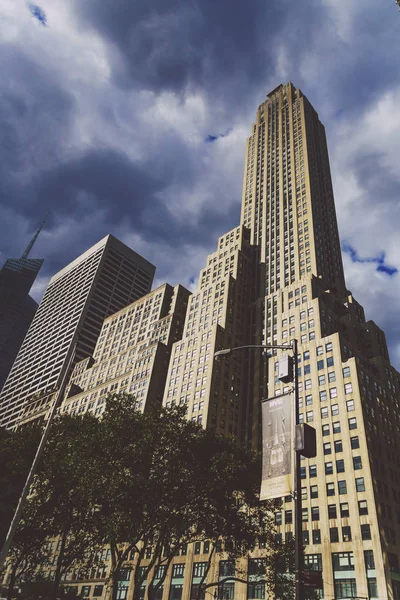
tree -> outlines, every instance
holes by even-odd
[[[96,462],[96,455],[100,452],[98,435],[100,427],[99,420],[88,414],[80,416],[61,415],[53,425],[32,490],[31,499],[38,508],[36,513],[46,519],[48,533],[56,544],[56,558],[53,585],[52,600],[56,600],[59,594],[62,579],[70,569],[79,569],[83,576],[88,573],[95,559],[96,553],[101,547],[100,543],[97,504],[98,488]]]
[[[213,554],[218,543],[223,539],[232,557],[244,556],[261,536],[267,537],[271,555],[274,541],[271,511],[273,503],[259,503],[260,463],[254,454],[240,446],[233,440],[217,436],[186,419],[184,409],[176,407],[151,410],[143,414],[138,411],[133,397],[115,395],[108,398],[102,424],[102,448],[107,450],[107,460],[99,463],[103,494],[99,498],[99,512],[104,529],[104,542],[109,544],[111,551],[110,599],[116,599],[119,574],[122,568],[134,566],[134,600],[139,598],[143,584],[147,581],[148,598],[152,600],[163,583],[173,558],[184,545],[201,540],[211,540]]]
[[[40,437],[40,427],[36,426],[32,426],[17,430],[12,432],[0,427],[0,462],[1,466],[0,473],[0,546],[2,547],[21,492],[32,462]]]

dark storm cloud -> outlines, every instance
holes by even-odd
[[[94,28],[107,38],[119,52],[121,60],[114,63],[115,74],[121,83],[139,85],[157,92],[167,89],[180,93],[189,88],[200,88],[216,95],[227,94],[234,88],[241,98],[249,95],[246,86],[265,76],[274,48],[273,42],[283,21],[289,17],[284,2],[266,2],[262,0],[250,0],[234,3],[230,0],[204,0],[198,1],[162,0],[127,2],[123,0],[88,0],[76,2],[76,11],[88,27]],[[233,95],[229,100],[229,104],[237,104]]]
[[[189,243],[202,246],[215,242],[219,234],[232,222],[232,226],[237,222],[236,215],[232,214],[232,219],[219,212],[217,207],[205,206],[195,218],[181,223],[172,215],[162,197],[165,181],[151,173],[149,168],[141,168],[124,155],[108,149],[94,149],[85,155],[43,173],[37,178],[35,185],[38,201],[42,198],[52,199],[49,207],[52,211],[51,223],[61,223],[69,219],[78,224],[92,214],[93,218],[93,225],[79,241],[79,248],[74,244],[68,250],[64,247],[54,248],[48,254],[42,275],[54,272],[103,236],[122,226],[145,237],[147,243],[173,243],[177,246]]]
[[[0,50],[0,70],[4,75],[0,82],[0,206],[3,216],[2,223],[6,222],[3,211],[8,210],[34,223],[45,213],[49,198],[38,198],[33,186],[35,175],[45,165],[47,166],[60,155],[64,139],[68,134],[74,107],[74,101],[68,90],[62,88],[55,76],[21,49],[13,46],[3,46]],[[13,253],[21,245],[21,240],[16,239],[15,232],[12,228],[6,227],[1,231],[1,249]]]

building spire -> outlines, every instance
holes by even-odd
[[[33,237],[30,241],[21,257],[24,258],[28,258],[28,256],[33,246],[41,231],[48,216],[50,212],[49,210]]]

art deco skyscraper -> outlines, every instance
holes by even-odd
[[[216,251],[208,256],[206,267],[201,270],[197,290],[190,296],[182,336],[172,346],[163,400],[164,405],[186,405],[188,418],[225,435],[232,435],[256,449],[261,448],[260,401],[291,391],[275,377],[279,351],[268,360],[259,350],[240,350],[216,362],[214,351],[249,344],[285,344],[295,337],[299,342],[299,366],[300,418],[317,430],[317,458],[301,461],[305,569],[322,571],[323,586],[316,592],[326,600],[350,598],[400,600],[399,546],[400,542],[400,375],[390,364],[384,333],[371,321],[365,322],[364,311],[345,286],[325,134],[316,112],[300,90],[289,83],[273,90],[258,109],[247,145],[240,226],[220,237]],[[195,600],[210,554],[213,560],[207,576],[208,593],[217,589],[223,598],[234,600],[264,599],[269,595],[259,567],[267,551],[260,543],[249,556],[234,564],[222,545],[206,540],[182,548],[158,593],[161,600]],[[100,400],[105,391],[128,388],[135,381],[127,360],[127,343],[137,344],[140,328],[126,318],[134,318],[141,302],[110,318],[105,324],[96,350],[97,368],[83,374],[76,368],[76,382],[85,389],[65,402],[67,411],[102,410]],[[293,535],[293,497],[285,496],[281,510],[276,513],[277,538],[290,539]],[[127,570],[122,596],[126,598],[133,579]],[[78,591],[88,590],[93,582],[86,581]],[[140,337],[154,335],[144,327]],[[111,349],[116,353],[111,364]]]
[[[302,460],[303,536],[306,569],[323,571],[323,586],[318,593],[326,599],[356,597],[387,599],[400,598],[399,542],[400,538],[400,464],[398,456],[400,445],[400,376],[390,364],[384,334],[372,321],[365,322],[364,311],[345,286],[325,132],[317,114],[302,92],[290,83],[275,88],[259,107],[247,143],[240,227],[220,238],[217,252],[209,256],[206,268],[201,271],[198,289],[191,297],[182,340],[174,345],[163,403],[186,403],[189,417],[221,433],[236,435],[255,448],[260,448],[260,401],[290,391],[276,378],[277,358],[270,359],[267,371],[262,353],[243,350],[217,362],[211,360],[215,350],[246,344],[284,344],[297,337],[299,344],[300,419],[313,424],[317,432],[317,459]],[[276,514],[277,535],[289,539],[293,534],[291,497],[286,498],[282,511]],[[227,592],[232,599],[264,598],[265,589],[232,581]],[[186,570],[189,576],[206,557],[188,553]],[[263,553],[257,550],[251,560],[257,560]],[[192,582],[179,582],[188,591]],[[224,553],[216,557],[226,562]]]
[[[20,258],[8,258],[0,271],[0,392],[4,384],[37,309],[38,305],[29,293],[43,263],[43,259],[28,258],[31,250],[43,226],[44,220]]]
[[[155,270],[154,266],[114,237],[110,235],[100,241],[52,277],[2,391],[0,395],[0,425],[9,428],[18,425],[19,418],[29,410],[29,402],[33,401],[36,406],[40,397],[46,405],[46,399],[60,384],[74,348],[75,352],[74,364],[92,354],[104,319],[108,316],[150,291]]]

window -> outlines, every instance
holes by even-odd
[[[304,564],[307,570],[320,571],[322,571],[322,554],[308,554],[304,556]]]
[[[302,522],[308,522],[308,508],[302,508]]]
[[[220,561],[219,564],[219,575],[220,577],[233,576],[235,575],[235,562],[233,561],[226,560],[224,561]]]
[[[338,528],[336,527],[331,527],[330,530],[330,541],[331,543],[335,543],[339,541]]]
[[[354,560],[354,556],[353,552],[340,552],[338,553],[332,553],[332,559],[333,569],[335,572],[340,571],[355,571]]]
[[[315,477],[317,477],[317,469],[316,465],[310,465],[309,468],[309,476],[310,478]]]
[[[350,412],[355,410],[354,400],[350,400],[346,401],[347,412]]]
[[[303,545],[308,545],[309,543],[309,534],[308,530],[304,530],[302,531]]]
[[[366,570],[370,570],[375,569],[375,565],[374,558],[373,550],[365,550],[364,553],[364,557]]]
[[[323,419],[328,418],[329,414],[328,407],[322,407],[321,410],[321,419]]]
[[[318,498],[318,486],[316,485],[312,486],[310,486],[310,498],[313,499]]]
[[[306,468],[305,466],[301,466],[300,469],[300,478],[302,479],[306,479]]]
[[[331,399],[337,397],[337,389],[335,386],[334,388],[330,388],[329,390],[329,394]]]
[[[313,529],[312,532],[312,540],[313,544],[320,544],[321,542],[321,536],[320,529]]]
[[[325,385],[326,381],[325,375],[319,375],[318,378],[318,382],[320,386],[323,385]]]
[[[368,588],[368,594],[370,598],[378,598],[378,590],[376,578],[367,578]]]
[[[327,394],[326,390],[323,390],[319,392],[319,396],[320,402],[323,402],[327,400]]]
[[[352,430],[357,428],[357,422],[355,417],[348,419],[349,429]]]
[[[182,596],[183,586],[182,584],[176,584],[172,583],[170,589],[170,591],[169,600],[181,600]]]
[[[324,369],[324,360],[322,359],[317,361],[317,370],[321,370]]]
[[[335,588],[334,590],[336,599],[339,600],[347,598],[357,598],[357,588],[355,579],[336,579],[334,583]]]
[[[260,584],[256,584],[253,582],[254,583],[249,583],[247,587],[247,599],[250,600],[261,600],[265,599],[265,585],[264,583]]]
[[[325,474],[328,475],[333,474],[333,463],[331,462],[325,462]]]
[[[180,578],[184,577],[184,572],[185,564],[183,563],[178,563],[173,565],[172,576],[172,578]]]
[[[322,346],[318,346],[316,349],[316,354],[318,355],[322,355],[323,353],[323,348]]]
[[[353,464],[354,470],[358,470],[362,469],[362,463],[361,456],[357,456],[353,457]]]
[[[343,526],[342,529],[342,534],[343,542],[349,542],[352,540],[351,531],[351,527],[349,526]]]
[[[359,448],[359,440],[358,436],[354,436],[350,438],[351,443],[351,447],[352,449],[356,449]]]
[[[365,500],[360,500],[359,502],[358,500],[358,505],[359,515],[368,515],[368,508],[367,501]]]
[[[352,384],[350,383],[346,383],[344,386],[345,395],[346,394],[352,393],[353,389],[352,391]]]
[[[100,597],[103,593],[103,585],[96,585],[94,586],[93,597]]]
[[[193,577],[203,577],[206,571],[206,570],[208,563],[206,562],[195,562],[193,565]]]
[[[325,348],[326,352],[331,352],[332,350],[332,342],[328,342],[330,343],[325,344]]]
[[[347,485],[345,480],[339,480],[338,483],[338,490],[340,495],[347,494]]]
[[[285,522],[286,524],[294,522],[293,521],[293,515],[292,510],[286,510],[285,513]]]
[[[81,591],[81,595],[84,597],[88,597],[90,594],[91,586],[82,586]]]
[[[342,440],[335,440],[334,443],[335,453],[339,453],[343,451]]]
[[[335,371],[334,373],[333,371],[328,373],[328,382],[331,383],[335,382],[336,378],[335,377]]]
[[[275,524],[277,525],[281,525],[282,523],[282,512],[276,512],[275,515]]]
[[[327,492],[327,496],[334,496],[335,494],[335,488],[334,483],[327,483],[326,486]]]
[[[306,422],[312,422],[313,420],[313,411],[307,411],[306,414]]]
[[[327,360],[327,367],[330,367],[334,366],[334,358],[332,357],[328,357]]]
[[[343,378],[346,378],[350,376],[350,367],[344,367],[342,370]]]
[[[319,507],[312,507],[311,510],[311,515],[312,521],[318,521],[320,518]]]
[[[341,473],[345,472],[344,460],[343,459],[340,459],[336,460],[336,469],[337,473]]]
[[[341,431],[341,429],[340,422],[335,422],[332,424],[333,432],[334,434],[342,432]]]
[[[201,552],[201,542],[195,542],[194,547],[194,554],[200,554]]]
[[[340,504],[340,515],[342,518],[349,517],[349,504],[346,502]]]
[[[365,488],[364,477],[360,477],[355,479],[356,486],[356,490],[357,492],[361,492],[365,491]]]
[[[210,543],[209,541],[205,541],[203,545],[203,552],[204,554],[208,554],[209,552]]]
[[[339,405],[337,404],[332,404],[331,407],[331,412],[332,416],[337,416],[339,413]]]
[[[322,435],[325,436],[330,435],[330,428],[329,424],[325,424],[327,425],[322,425]]]
[[[323,445],[323,449],[324,455],[329,455],[333,452],[332,451],[331,443],[324,443]]]
[[[373,539],[371,537],[370,525],[368,524],[361,524],[361,534],[362,540],[369,540]]]
[[[337,509],[336,505],[332,504],[331,504],[329,505],[328,506],[328,518],[331,519],[336,519],[337,517]]]
[[[307,389],[311,389],[312,385],[312,383],[311,379],[309,379],[305,381],[305,387],[306,391]]]
[[[313,395],[309,394],[305,396],[305,401],[306,405],[311,405],[312,403],[312,396]]]

